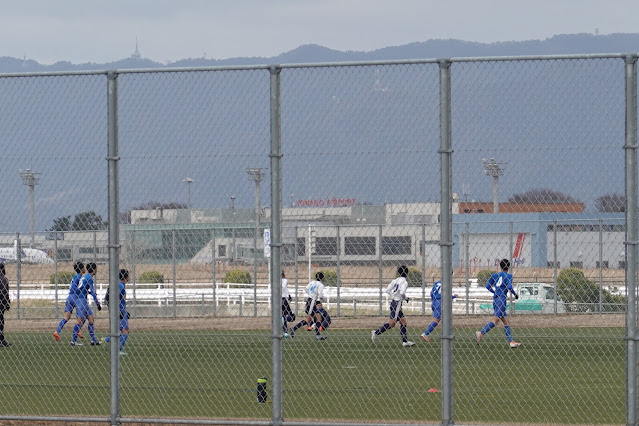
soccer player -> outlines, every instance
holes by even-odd
[[[129,315],[126,309],[126,290],[125,286],[129,279],[129,272],[125,269],[121,269],[119,272],[119,277],[120,281],[119,286],[119,316],[120,318],[119,329],[122,333],[119,338],[119,355],[127,355],[123,350],[124,346],[128,338],[129,330],[130,332],[128,321]],[[103,343],[109,343],[111,339],[109,336],[102,338]]]
[[[406,330],[407,322],[402,310],[402,305],[403,301],[410,301],[406,295],[406,291],[408,287],[408,283],[406,279],[408,273],[408,269],[405,265],[401,265],[397,271],[398,277],[393,280],[387,287],[385,292],[391,296],[390,309],[390,321],[386,323],[376,330],[372,330],[371,335],[372,342],[375,342],[377,336],[383,333],[390,328],[394,327],[399,320],[400,324],[400,332],[402,339],[402,346],[407,347],[413,346],[414,342],[407,340]]]
[[[8,347],[12,345],[10,342],[6,341],[4,334],[4,323],[5,325],[4,315],[6,311],[10,310],[10,305],[9,282],[6,276],[5,266],[4,263],[0,263],[0,347]]]
[[[485,325],[481,331],[476,332],[476,336],[477,344],[480,344],[482,336],[487,333],[495,326],[497,322],[501,320],[504,325],[504,332],[511,348],[518,348],[522,343],[515,342],[512,337],[509,318],[507,317],[506,306],[507,295],[509,290],[517,300],[519,296],[515,291],[512,284],[513,277],[508,272],[510,266],[510,262],[507,258],[500,261],[501,272],[492,274],[486,285],[487,290],[493,293],[493,306],[494,312],[492,320]]]
[[[322,302],[317,300],[316,305],[316,315],[317,323],[319,323],[318,330],[322,331],[326,330],[330,325],[332,320],[330,316],[326,310],[322,306]]]
[[[97,271],[97,265],[93,262],[86,264],[86,274],[80,280],[78,287],[78,295],[76,299],[76,312],[77,322],[73,329],[73,334],[71,344],[73,346],[79,346],[83,344],[77,343],[78,334],[82,325],[84,320],[88,320],[89,323],[88,328],[91,339],[91,345],[101,345],[95,335],[93,312],[89,306],[87,298],[88,294],[91,294],[96,304],[98,311],[102,309],[97,296],[94,286],[94,278]]]
[[[285,276],[285,272],[283,270],[280,277],[282,277],[281,282],[282,289],[281,292],[282,304],[281,302],[282,310],[282,326],[285,338],[289,337],[287,322],[295,321],[295,315],[293,312],[289,302],[290,302],[292,298],[288,289],[288,281]]]
[[[303,326],[312,324],[316,326],[316,338],[323,341],[324,337],[320,335],[319,326],[316,325],[316,317],[315,318],[316,310],[316,302],[321,300],[323,297],[324,283],[323,285],[324,274],[321,272],[317,272],[315,276],[315,280],[309,282],[309,284],[305,287],[305,291],[308,297],[306,301],[305,308],[306,318],[302,320],[292,328],[290,329],[289,334],[291,338],[294,338],[294,334],[297,329]],[[309,331],[312,328],[308,327]]]
[[[441,320],[441,281],[436,281],[433,286],[430,293],[430,297],[432,302],[431,308],[433,313],[433,320],[425,331],[421,336],[426,342],[430,342],[429,334],[437,327]],[[452,297],[454,299],[458,297],[455,293]]]
[[[56,341],[60,341],[60,334],[64,326],[70,319],[72,313],[76,306],[76,301],[79,294],[79,283],[83,275],[86,271],[83,263],[79,261],[73,265],[74,270],[76,273],[70,282],[69,293],[66,300],[63,317],[59,323],[57,329],[53,334]],[[80,331],[77,337],[83,338],[83,337]]]

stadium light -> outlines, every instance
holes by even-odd
[[[187,201],[187,208],[190,209],[191,209],[191,196],[190,187],[191,185],[194,181],[195,180],[189,177],[187,177],[181,181],[187,183]]]
[[[254,297],[256,297],[257,285],[257,241],[261,219],[260,198],[260,183],[264,174],[263,169],[261,168],[247,168],[246,171],[250,180],[255,182],[255,219],[254,242],[253,246],[254,264]],[[254,305],[254,316],[257,317],[257,302]]]
[[[490,160],[482,159],[484,169],[486,176],[493,176],[493,207],[494,213],[499,213],[498,188],[498,182],[499,176],[503,175],[503,167],[500,166],[505,163],[499,163],[493,158],[488,159]]]
[[[19,172],[21,177],[23,181],[23,185],[29,186],[29,208],[30,226],[30,230],[31,248],[35,245],[34,237],[35,225],[35,208],[34,199],[35,187],[39,182],[40,179],[39,176],[41,173],[34,172],[29,169],[24,170],[20,169]]]

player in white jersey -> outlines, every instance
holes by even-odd
[[[288,331],[287,322],[291,322],[295,320],[295,315],[290,305],[291,297],[288,287],[288,281],[285,276],[285,272],[282,270],[281,279],[281,295],[282,317],[282,325],[285,339],[289,337]]]
[[[315,325],[316,336],[318,340],[324,340],[325,337],[320,335],[320,328],[321,324],[317,319],[316,302],[322,300],[323,296],[324,284],[323,285],[324,274],[321,272],[317,272],[314,281],[309,282],[305,289],[307,296],[305,308],[306,318],[294,326],[289,333],[291,338],[293,338],[296,330],[305,325],[309,325],[309,331],[311,324]]]
[[[408,287],[408,283],[406,279],[408,273],[408,269],[405,265],[401,265],[397,271],[398,277],[391,282],[384,291],[391,296],[390,309],[390,321],[386,323],[376,330],[372,330],[371,335],[372,342],[375,342],[376,337],[389,329],[394,327],[397,322],[400,322],[400,331],[402,339],[402,343],[404,347],[409,347],[415,344],[407,339],[406,331],[407,321],[402,310],[402,303],[410,300],[406,295],[406,291]]]

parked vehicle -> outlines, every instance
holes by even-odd
[[[541,314],[566,313],[566,307],[560,296],[556,294],[554,287],[551,284],[534,282],[536,283],[516,283],[516,291],[519,296],[518,300],[514,301],[514,313],[519,314]],[[480,312],[489,313],[493,311],[492,303],[482,303],[480,306]],[[510,303],[507,303],[508,312],[511,312]],[[555,309],[555,302],[556,304],[556,312]]]

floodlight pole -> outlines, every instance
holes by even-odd
[[[236,261],[236,236],[235,232],[236,222],[235,201],[236,197],[232,195],[230,198],[231,202],[232,220],[232,261],[234,265]]]
[[[191,194],[190,187],[191,185],[194,181],[195,180],[189,177],[187,177],[181,181],[187,183],[187,207],[190,211],[191,207]]]
[[[35,203],[34,201],[35,187],[39,182],[39,175],[42,173],[35,173],[29,169],[25,169],[24,171],[20,169],[19,172],[21,177],[23,181],[23,185],[29,186],[29,210],[30,226],[30,230],[31,248],[35,245],[34,237],[35,227]]]
[[[500,167],[500,163],[498,163],[493,157],[488,160],[482,159],[484,170],[486,175],[493,177],[493,213],[499,213],[498,188],[499,187],[498,180],[500,175],[503,175],[503,167]]]
[[[264,173],[261,168],[247,168],[246,171],[250,180],[255,182],[255,219],[254,242],[253,246],[254,268],[254,316],[257,316],[257,250],[257,240],[259,232],[259,228],[261,220],[260,216],[260,183]]]

